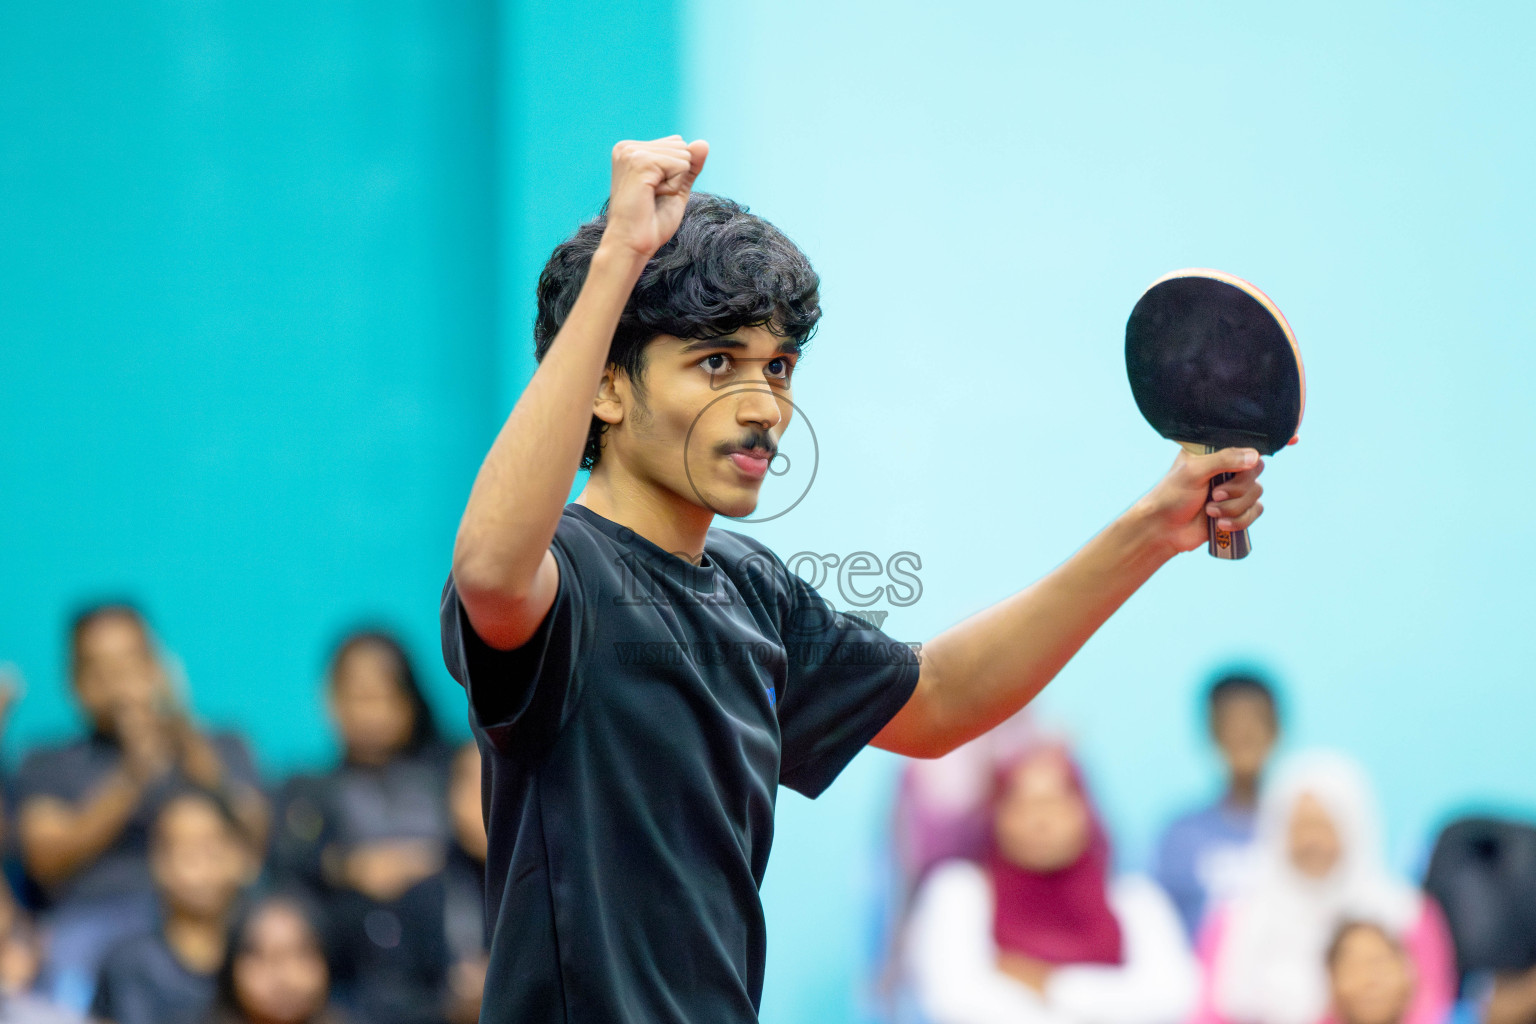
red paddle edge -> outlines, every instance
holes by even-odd
[[[1299,439],[1299,428],[1305,408],[1306,398],[1306,382],[1304,366],[1294,333],[1287,319],[1270,297],[1252,283],[1232,274],[1210,268],[1185,268],[1165,274],[1148,286],[1147,291],[1159,284],[1172,279],[1198,277],[1218,280],[1236,287],[1252,296],[1265,307],[1282,327],[1283,332],[1293,351],[1300,384],[1300,399],[1296,431],[1287,446],[1296,444]]]

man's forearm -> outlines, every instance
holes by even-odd
[[[919,693],[874,742],[879,746],[914,756],[938,756],[998,725],[1035,697],[1115,610],[1176,552],[1163,539],[1152,517],[1138,505],[1100,532],[1066,562],[1034,584],[946,629],[923,647]]]
[[[455,542],[453,569],[461,588],[476,581],[515,593],[529,585],[551,541],[583,453],[592,417],[592,405],[619,319],[645,261],[634,253],[599,247],[576,303],[486,456],[474,482]]]
[[[126,771],[116,770],[78,808],[52,798],[41,798],[22,806],[19,817],[19,838],[24,861],[31,875],[45,885],[55,884],[74,875],[80,868],[97,857],[116,842],[143,798],[144,785]]]

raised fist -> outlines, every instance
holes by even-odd
[[[612,174],[606,226],[603,240],[647,260],[676,232],[694,182],[702,168],[708,153],[708,143],[702,140],[686,143],[679,134],[645,142],[624,140],[614,147],[612,155]]]

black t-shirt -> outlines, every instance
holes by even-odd
[[[768,857],[779,783],[815,798],[905,703],[917,684],[917,656],[910,647],[833,608],[758,541],[712,528],[698,566],[574,502],[563,511],[551,548],[561,572],[557,598],[534,636],[516,651],[497,652],[474,634],[450,577],[442,594],[441,627],[446,665],[468,692],[471,723],[482,751],[488,835],[487,906],[493,930],[482,1021],[488,1023],[755,1022],[764,978],[765,932],[759,891]]]
[[[212,1006],[215,985],[213,975],[191,972],[175,955],[160,931],[122,940],[109,951],[103,962],[91,1011],[92,1016],[118,1024],[199,1024]]]

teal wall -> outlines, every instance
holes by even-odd
[[[780,552],[918,552],[924,593],[910,608],[889,607],[888,631],[920,640],[1046,572],[1151,484],[1174,454],[1140,419],[1123,379],[1123,323],[1142,288],[1164,271],[1193,264],[1221,267],[1255,280],[1291,318],[1308,365],[1309,406],[1298,446],[1272,459],[1253,558],[1235,565],[1191,555],[1164,571],[1069,666],[1038,705],[1044,718],[1079,739],[1128,866],[1143,864],[1159,823],[1212,788],[1195,700],[1208,672],[1228,659],[1258,659],[1286,683],[1293,745],[1336,744],[1362,757],[1383,793],[1391,858],[1407,869],[1444,813],[1477,801],[1536,812],[1532,614],[1536,543],[1524,519],[1536,496],[1524,452],[1536,429],[1536,345],[1528,300],[1535,277],[1533,11],[1515,4],[1453,9],[1420,4],[842,3],[695,0],[689,21],[686,129],[714,145],[701,185],[745,200],[799,240],[824,276],[825,322],[797,372],[796,399],[821,442],[820,472],[807,499],[788,516],[750,529]],[[860,906],[880,840],[894,758],[868,753],[818,802],[785,795],[765,891],[771,929],[764,1021],[854,1020],[866,925]],[[792,424],[784,444],[792,460],[807,442]]]
[[[500,341],[499,409],[508,413],[536,367],[532,337],[537,277],[554,246],[597,213],[608,193],[611,149],[621,139],[653,139],[679,131],[681,81],[681,14],[674,0],[602,0],[572,3],[505,1],[502,36],[503,56],[498,80],[504,97],[499,120],[502,137],[504,201],[499,220],[505,253],[498,280],[503,312]]]

